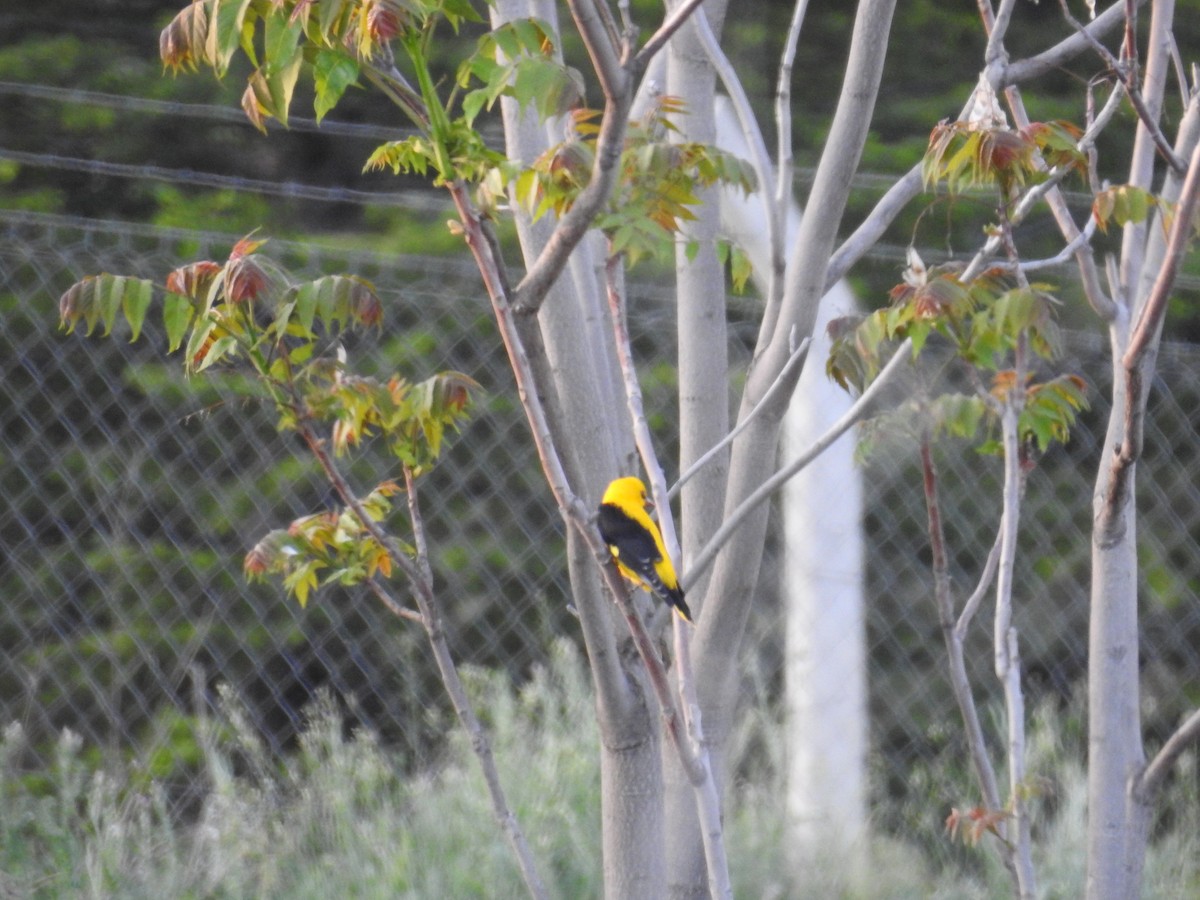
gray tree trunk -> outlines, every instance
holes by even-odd
[[[628,639],[625,623],[618,620],[601,584],[593,559],[570,523],[566,526],[571,593],[579,614],[595,689],[601,744],[600,748],[602,848],[605,896],[612,899],[661,896],[665,890],[663,790],[658,710],[640,662],[620,649]],[[605,486],[617,474],[626,472],[635,451],[612,346],[612,331],[603,294],[603,241],[585,239],[574,252],[568,267],[543,304],[537,322],[554,397],[545,398],[549,410],[570,410],[570,426],[562,419],[553,423],[571,487],[594,509]],[[502,101],[508,156],[528,164],[549,146],[564,139],[561,123],[538,124],[531,110],[522,115],[512,100]],[[556,26],[555,8],[551,0],[500,0],[493,9],[493,25],[518,17],[536,16]],[[550,217],[534,223],[513,204],[525,265],[537,258],[553,227]]]
[[[1134,436],[1126,432],[1126,406],[1133,404],[1144,413],[1155,368],[1159,335],[1155,334],[1140,367],[1141,395],[1128,397],[1123,360],[1133,328],[1145,306],[1166,256],[1166,241],[1162,218],[1156,214],[1145,223],[1128,226],[1123,247],[1118,312],[1110,328],[1114,376],[1113,405],[1094,494],[1091,608],[1089,640],[1088,704],[1089,753],[1088,769],[1087,897],[1091,900],[1122,900],[1140,895],[1150,815],[1146,799],[1133,789],[1145,765],[1140,708],[1138,653],[1139,648],[1136,519],[1136,462],[1130,469],[1126,490],[1115,491],[1112,461]],[[1155,3],[1150,30],[1152,34],[1145,89],[1156,117],[1161,106],[1161,80],[1166,74],[1173,3]],[[1131,183],[1149,190],[1155,153],[1146,129],[1140,127],[1131,170]],[[1193,99],[1180,126],[1174,153],[1188,160],[1200,138],[1200,105]],[[1159,194],[1168,209],[1179,200],[1183,177],[1170,172]]]
[[[696,220],[687,223],[678,238],[676,249],[677,318],[680,442],[679,473],[684,471],[729,432],[728,341],[726,322],[725,272],[716,252],[720,216],[716,189],[703,190]],[[705,866],[694,792],[673,750],[665,756],[668,879],[671,897],[707,896]],[[686,113],[677,123],[685,140],[713,144],[716,133],[712,112],[716,76],[693,24],[686,24],[667,46],[666,93],[683,101]],[[682,490],[679,536],[686,570],[689,556],[704,544],[721,523],[728,454],[722,454],[691,479]],[[719,37],[728,0],[708,0],[701,6],[713,32]],[[704,579],[691,590],[692,598],[703,598]],[[695,615],[703,613],[703,601],[690,601]],[[713,767],[719,785],[724,781],[720,768]]]

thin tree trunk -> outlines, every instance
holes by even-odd
[[[1125,437],[1123,428],[1126,394],[1122,377],[1115,380],[1111,418],[1101,458],[1102,463],[1094,497],[1095,519],[1092,543],[1091,615],[1089,632],[1088,773],[1088,841],[1087,896],[1093,900],[1139,896],[1146,837],[1146,821],[1143,811],[1133,806],[1128,786],[1144,764],[1139,707],[1136,526],[1135,494],[1131,489],[1116,509],[1108,508],[1112,469],[1106,462],[1113,459]],[[1124,327],[1114,324],[1112,337],[1115,371],[1119,372],[1125,344]]]
[[[678,295],[677,321],[680,434],[679,471],[684,471],[728,432],[728,363],[724,272],[716,252],[719,218],[716,187],[701,191],[702,205],[696,209],[697,220],[687,223],[677,242],[675,271]],[[693,789],[674,752],[665,756],[668,881],[671,897],[707,896],[706,869]],[[687,112],[677,123],[685,140],[711,144],[716,140],[713,116],[715,73],[695,32],[695,22],[688,22],[667,46],[667,93],[683,100]],[[722,453],[682,488],[679,537],[686,561],[720,524],[728,457]],[[709,0],[701,6],[714,32],[719,35],[728,0]],[[713,767],[718,789],[724,782],[722,769]],[[703,616],[703,606],[692,601],[693,612]],[[702,598],[705,580],[691,593]]]
[[[1136,532],[1136,462],[1142,442],[1141,426],[1155,366],[1162,318],[1151,323],[1147,332],[1141,320],[1154,294],[1161,308],[1170,285],[1157,284],[1170,262],[1162,218],[1158,214],[1136,232],[1145,236],[1145,243],[1132,243],[1123,262],[1122,275],[1127,293],[1110,328],[1114,378],[1112,409],[1093,500],[1092,575],[1088,686],[1089,748],[1088,777],[1087,890],[1088,900],[1121,900],[1139,895],[1150,824],[1146,797],[1133,789],[1146,762],[1141,727],[1138,655],[1138,570]],[[1190,160],[1200,139],[1200,102],[1194,97],[1181,123],[1174,153]],[[1159,196],[1168,210],[1180,200],[1186,183],[1180,175],[1169,172]],[[1171,4],[1155,4],[1154,34],[1168,23]],[[1127,353],[1135,333],[1143,347],[1130,370]]]
[[[613,900],[661,895],[665,888],[663,793],[658,709],[637,657],[623,652],[624,627],[603,590],[589,549],[568,522],[567,537],[570,582],[583,633],[595,692],[600,735],[601,827],[605,896]],[[605,484],[633,457],[632,434],[614,375],[616,371],[595,243],[584,237],[541,307],[533,333],[540,333],[549,377],[543,388],[553,392],[547,406],[570,411],[571,428],[557,427],[565,469],[575,489],[593,509]],[[522,113],[513,100],[501,101],[509,157],[529,163],[562,135],[553,123],[539,124],[531,109]],[[553,216],[534,223],[513,203],[519,238],[527,267],[542,253],[553,230]],[[500,0],[493,9],[493,24],[531,15],[556,25],[555,8],[549,0]]]

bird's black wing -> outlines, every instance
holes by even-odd
[[[615,505],[609,504],[601,504],[597,522],[601,536],[620,561],[630,569],[641,574],[645,568],[653,572],[653,566],[660,558],[652,536],[643,527]]]
[[[597,523],[602,537],[619,561],[632,571],[636,572],[650,589],[669,605],[675,607],[687,621],[692,622],[691,613],[684,599],[683,591],[678,588],[668,588],[662,581],[655,568],[662,558],[652,537],[643,527],[614,504],[600,504]]]

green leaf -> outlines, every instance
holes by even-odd
[[[141,279],[130,279],[127,287],[122,296],[122,307],[124,315],[131,328],[131,334],[130,343],[135,342],[139,338],[152,297],[153,289],[152,281]]]
[[[314,106],[316,118],[318,122],[338,103],[346,90],[352,85],[356,84],[359,76],[359,67],[356,61],[343,53],[335,51],[318,50],[313,65],[314,85],[315,89]]]
[[[103,336],[109,336],[116,321],[127,279],[123,276],[102,276],[96,280],[96,306],[104,326]]]
[[[302,31],[301,23],[290,21],[290,16],[282,10],[277,10],[266,18],[264,41],[264,62],[260,70],[265,81],[270,103],[262,103],[262,96],[258,98],[264,107],[286,127],[290,104],[299,75],[303,56],[299,41]]]
[[[735,292],[739,294],[743,293],[746,285],[753,273],[751,259],[735,245],[732,249],[731,264],[731,279]]]
[[[290,572],[284,579],[284,587],[294,594],[302,608],[306,607],[309,595],[318,585],[318,572],[326,566],[322,561],[310,559],[305,561]]]
[[[981,396],[955,393],[937,396],[930,406],[936,428],[946,434],[970,440],[976,436],[987,412],[986,404]]]
[[[243,39],[243,28],[251,0],[211,0],[212,9],[207,38],[206,56],[219,78],[224,75],[234,54]]]
[[[196,365],[194,370],[197,374],[215,364],[225,357],[234,354],[237,349],[237,339],[229,334],[215,340],[211,345],[198,365]]]
[[[185,362],[186,370],[190,373],[196,371],[196,358],[204,347],[209,337],[217,325],[216,321],[211,318],[205,318],[193,330],[188,342],[185,352],[186,357]]]
[[[173,293],[167,293],[164,298],[163,312],[164,324],[168,339],[168,352],[173,352],[181,345],[183,337],[192,321],[194,310],[191,300],[185,296]]]
[[[59,299],[60,325],[70,334],[80,321],[84,322],[87,336],[92,334],[97,324],[103,322],[106,335],[110,334],[120,310],[125,308],[127,317],[132,313],[130,323],[136,338],[153,290],[152,283],[147,280],[105,273],[94,276],[88,276],[75,283]]]
[[[319,17],[319,26],[321,35],[327,40],[339,35],[349,22],[357,0],[322,0],[317,5]]]

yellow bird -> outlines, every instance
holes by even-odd
[[[633,476],[615,479],[604,491],[598,515],[598,528],[621,573],[629,580],[655,593],[677,612],[687,622],[692,623],[691,614],[679,585],[673,565],[665,549],[659,529],[646,510],[653,507],[647,500],[645,486],[641,480]]]

